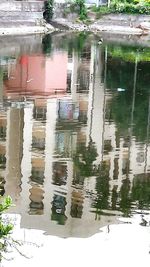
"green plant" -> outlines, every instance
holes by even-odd
[[[75,0],[75,4],[77,8],[77,11],[79,15],[79,19],[83,21],[83,20],[87,19],[87,9],[85,5],[85,0]]]
[[[46,55],[51,55],[52,47],[52,38],[50,34],[46,35],[45,35],[42,40],[42,45],[43,53]]]
[[[44,14],[43,15],[45,20],[48,22],[52,19],[53,15],[54,11],[53,13],[54,4],[54,0],[48,0],[44,2]]]
[[[150,14],[150,0],[126,0],[122,1],[118,0],[113,0],[111,1],[110,10],[114,13],[119,13],[136,14]]]
[[[7,250],[9,243],[9,238],[11,233],[13,229],[13,225],[11,223],[7,222],[5,222],[2,218],[2,214],[9,209],[10,206],[12,206],[12,200],[9,196],[5,198],[0,202],[0,263],[3,257],[3,253],[6,253],[7,251]]]

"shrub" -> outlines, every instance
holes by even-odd
[[[2,219],[2,214],[9,209],[10,206],[12,206],[12,200],[9,196],[5,198],[0,202],[0,263],[3,257],[3,253],[5,253],[7,252],[8,242],[9,237],[13,229],[13,225],[12,224],[8,222],[4,222]]]
[[[54,1],[55,0],[48,0],[44,2],[44,11],[43,15],[45,20],[49,22],[52,18],[53,16]]]
[[[136,0],[134,1],[128,0],[121,2],[122,1],[113,0],[110,7],[111,11],[115,13],[120,13],[137,14],[150,14],[150,0],[140,1],[141,0]]]
[[[88,19],[87,18],[87,9],[85,5],[85,0],[75,0],[75,6],[77,7],[77,11],[79,15],[79,19],[82,20]]]

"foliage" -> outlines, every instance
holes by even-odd
[[[55,39],[53,39],[52,35],[47,35],[44,37],[42,42],[43,46],[43,50],[45,54],[48,54],[49,52],[53,52],[53,47],[55,47],[58,49],[56,50],[61,50],[68,51],[69,54],[72,54],[72,52],[77,52],[79,56],[80,55],[88,43],[87,39],[88,35],[88,33],[82,32],[78,32],[80,33],[72,34],[70,33],[68,37],[68,35],[64,35],[59,38],[59,41],[55,41]]]
[[[44,14],[43,15],[45,20],[48,22],[52,19],[53,15],[54,1],[55,0],[48,0],[44,2]]]
[[[91,11],[96,13],[96,17],[97,19],[100,18],[101,14],[102,15],[111,13],[111,9],[107,6],[98,6],[98,7],[95,5],[94,4],[91,8]]]
[[[80,146],[77,150],[76,153],[73,158],[76,170],[80,176],[86,178],[84,177],[89,177],[93,175],[94,173],[94,168],[93,164],[96,159],[97,155],[98,155],[97,152],[95,145],[95,143],[91,140],[90,139],[88,146],[86,146],[82,144]]]
[[[42,40],[42,45],[43,53],[47,55],[50,55],[52,50],[52,38],[50,34],[46,35],[45,35]]]
[[[8,241],[11,233],[13,229],[13,225],[12,224],[8,222],[4,222],[2,219],[2,214],[9,209],[10,206],[12,206],[12,200],[9,196],[5,198],[0,202],[0,252],[1,250],[0,257],[0,263],[3,257],[3,253],[6,253],[7,251],[8,245]]]
[[[85,0],[75,0],[75,5],[77,8],[79,16],[79,19],[83,21],[83,20],[87,19],[87,9],[85,4]]]
[[[126,179],[122,181],[122,185],[119,193],[120,198],[120,202],[119,203],[120,209],[123,213],[124,216],[127,217],[125,216],[130,216],[131,212],[131,206],[132,202],[130,194],[130,189],[131,185],[130,184],[130,180],[128,179]]]
[[[104,213],[101,211],[104,210],[109,209],[109,194],[110,196],[109,187],[109,167],[106,162],[102,162],[102,163],[99,170],[99,174],[96,180],[96,197],[95,197],[93,205],[92,205],[95,209],[95,213],[100,215],[100,214]]]
[[[105,6],[98,6],[100,7],[93,6],[91,10],[97,14],[97,18],[101,16],[100,15],[104,14],[113,13],[118,13],[135,14],[150,14],[150,0],[112,0],[109,7]]]
[[[109,54],[113,57],[119,58],[125,61],[130,62],[135,62],[136,58],[137,59],[139,63],[139,61],[150,62],[150,52],[149,48],[139,48],[118,46],[111,46],[109,50]]]
[[[123,47],[117,46],[119,47],[110,46],[108,49],[107,76],[106,81],[106,86],[111,90],[112,94],[112,98],[110,102],[108,107],[109,113],[108,115],[109,119],[115,121],[119,135],[127,139],[130,134],[129,131],[131,124],[131,116],[132,108],[134,108],[133,116],[132,127],[132,135],[134,135],[137,141],[145,141],[147,138],[147,130],[149,99],[150,92],[149,87],[149,69],[150,61],[145,62],[143,59],[148,58],[148,49],[146,49],[146,57],[143,51],[136,48]],[[138,59],[143,61],[138,61],[137,68],[137,74],[135,96],[134,107],[133,106],[133,89],[134,77],[135,65],[136,53],[138,54]],[[116,88],[123,88],[126,90],[123,92],[119,92]]]
[[[121,13],[138,14],[150,14],[150,1],[148,0],[138,1],[140,0],[133,1],[135,0],[126,0],[122,1],[118,0],[112,0],[111,3],[110,8],[112,12],[117,13]]]
[[[143,175],[136,175],[133,181],[132,194],[132,199],[135,203],[136,202],[138,210],[139,209],[149,209],[150,203],[150,183],[149,176],[147,177],[143,177]]]
[[[83,21],[87,19],[87,9],[85,4],[85,0],[74,0],[70,2],[69,2],[67,6],[64,11],[65,14],[74,13],[78,14],[80,20]]]
[[[87,9],[85,4],[85,0],[74,0],[70,2],[69,2],[65,8],[64,11],[64,16],[69,15],[67,14],[73,13],[77,14],[79,16],[79,20],[84,21],[86,21],[88,16],[87,15]]]

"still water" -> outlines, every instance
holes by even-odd
[[[108,42],[99,43],[96,37],[83,34],[65,36],[61,34],[43,37],[26,37],[21,41],[17,39],[4,45],[0,42],[0,180],[1,195],[10,195],[15,205],[9,212],[21,214],[21,227],[42,230],[48,234],[63,237],[89,237],[98,232],[101,227],[107,226],[109,231],[110,224],[119,224],[119,218],[132,218],[137,215],[141,217],[139,224],[149,226],[149,221],[145,219],[150,209],[150,75],[150,48],[134,46],[130,47]]]

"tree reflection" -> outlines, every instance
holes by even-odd
[[[95,174],[94,161],[95,161],[98,154],[97,155],[97,150],[94,143],[91,138],[90,140],[87,147],[83,144],[80,145],[77,149],[76,153],[73,158],[74,163],[76,171],[78,174],[80,176],[84,178],[87,177],[89,177]]]
[[[45,35],[42,40],[42,45],[43,53],[47,55],[50,55],[52,50],[52,38],[51,34],[47,34],[49,35]]]
[[[135,176],[134,181],[133,179],[132,196],[132,201],[135,202],[138,209],[149,209],[150,205],[150,175],[148,175],[142,174],[144,175],[139,175]]]
[[[102,162],[102,163],[99,169],[99,175],[96,180],[96,197],[92,206],[94,209],[95,214],[96,212],[96,218],[97,220],[97,216],[103,213],[102,210],[103,210],[109,209],[109,194],[110,196],[109,187],[109,167],[106,162]]]
[[[117,53],[113,54],[111,46],[109,49],[109,53],[107,65],[108,65],[107,78],[107,86],[112,92],[112,99],[109,107],[110,113],[109,118],[115,121],[118,130],[120,134],[124,137],[128,135],[128,129],[130,126],[130,120],[132,108],[132,101],[133,83],[135,63],[134,61],[129,59],[123,60]],[[134,107],[134,112],[133,129],[132,134],[136,136],[137,141],[145,141],[146,137],[147,122],[149,90],[149,77],[150,79],[149,70],[150,62],[146,62],[138,61],[137,69],[136,84],[135,100]],[[134,60],[136,55],[138,56],[138,60],[141,60],[140,56],[136,50],[134,54]],[[122,88],[125,90],[122,92],[120,92],[116,89]],[[117,46],[114,50],[117,51]],[[124,48],[125,52],[127,48]]]
[[[122,212],[124,216],[130,216],[131,212],[131,205],[132,201],[130,196],[130,192],[131,184],[129,179],[126,179],[122,181],[122,185],[119,193],[120,200],[119,203],[119,207]]]

